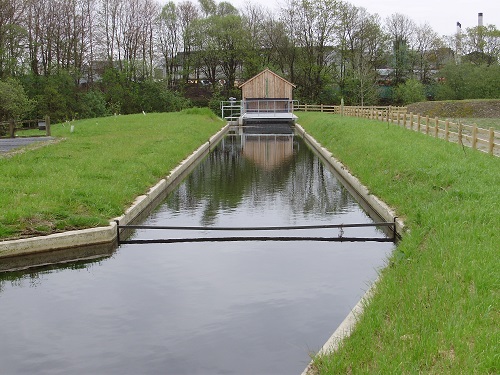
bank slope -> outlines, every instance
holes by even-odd
[[[117,116],[79,121],[52,126],[52,135],[62,141],[37,149],[0,157],[0,239],[28,237],[78,229],[109,225],[109,220],[122,214],[138,195],[143,194],[160,179],[168,175],[171,170],[226,124],[207,110],[188,110],[180,113],[143,114],[126,116]]]
[[[342,117],[318,113],[303,113],[297,121],[316,139],[340,160],[377,196],[393,207],[404,220],[409,229],[383,271],[375,293],[351,336],[342,343],[339,351],[329,356],[315,359],[316,372],[322,374],[370,373],[499,373],[499,312],[500,188],[500,159],[388,124],[371,120]]]

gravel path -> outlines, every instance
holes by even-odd
[[[29,145],[36,142],[44,142],[54,140],[54,137],[18,137],[16,138],[6,138],[0,139],[0,153],[5,153],[15,149]]]

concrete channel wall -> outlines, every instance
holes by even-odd
[[[354,176],[348,170],[342,163],[332,156],[332,153],[323,147],[298,124],[295,124],[295,132],[300,135],[304,140],[321,158],[324,162],[332,168],[336,176],[356,199],[364,209],[366,209],[371,216],[377,216],[381,219],[387,222],[396,222],[397,233],[401,234],[405,229],[403,221],[398,219],[395,212],[386,204],[377,197],[371,194],[367,188]]]
[[[161,180],[144,195],[137,197],[131,207],[127,209],[123,215],[111,221],[108,226],[88,229],[71,231],[49,235],[16,240],[0,241],[0,271],[10,268],[2,267],[8,258],[37,254],[80,247],[98,246],[103,244],[116,245],[117,236],[116,219],[122,225],[127,225],[154,209],[164,196],[166,191],[173,188],[195,165],[213,149],[229,130],[229,125],[227,125],[213,136],[177,166],[166,178]]]

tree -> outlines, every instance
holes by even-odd
[[[334,57],[334,74],[335,80],[340,89],[340,95],[346,98],[348,103],[355,104],[375,103],[377,91],[376,84],[376,68],[382,64],[385,52],[386,38],[381,28],[378,16],[372,16],[363,8],[359,8],[347,3],[342,5],[342,10],[336,36],[337,46]]]
[[[30,100],[26,94],[23,87],[20,82],[11,78],[9,78],[3,81],[0,81],[0,120],[7,121],[12,119],[16,120],[21,119],[25,116],[30,113],[34,106],[34,101]]]
[[[227,82],[227,87],[232,88],[235,82],[237,69],[241,64],[246,54],[249,44],[249,36],[247,30],[243,28],[242,18],[237,15],[229,15],[214,19],[214,32],[217,49],[220,53],[220,58],[222,71]]]
[[[281,73],[282,76],[288,77],[291,82],[295,82],[296,76],[296,65],[298,57],[298,51],[297,40],[294,34],[291,26],[295,20],[296,16],[293,8],[289,7],[282,11],[278,19],[270,16],[265,19],[263,25],[263,38],[261,42],[263,63],[266,67],[274,67],[276,71]]]
[[[426,99],[424,91],[424,86],[419,80],[415,79],[408,79],[403,83],[397,86],[395,92],[396,100],[400,102],[404,105],[417,102],[425,101]]]
[[[220,61],[220,55],[217,44],[213,25],[218,16],[211,16],[207,18],[196,20],[193,24],[194,45],[196,49],[196,63],[200,70],[214,86],[217,79],[217,74]]]
[[[22,61],[25,53],[23,46],[27,32],[23,26],[24,22],[24,15],[26,8],[26,2],[19,0],[0,0],[0,79],[21,73],[22,69],[19,65],[19,61]]]
[[[331,50],[331,44],[334,38],[334,32],[337,22],[339,11],[339,3],[335,0],[290,0],[283,12],[288,21],[293,20],[287,27],[291,28],[292,34],[297,43],[300,62],[295,73],[295,81],[300,87],[300,92],[303,97],[315,102],[324,88],[327,84],[331,75],[329,71],[328,54]]]
[[[485,64],[487,65],[498,64],[500,59],[500,31],[493,25],[489,25],[487,26],[479,26],[467,29],[463,42],[463,51],[465,55],[465,61],[467,61],[477,65]]]
[[[206,18],[217,14],[217,5],[214,0],[198,0],[203,14]]]
[[[396,13],[386,18],[386,27],[392,44],[393,56],[391,65],[394,70],[393,84],[397,85],[403,82],[407,78],[411,76],[412,68],[413,68],[411,58],[411,43],[412,43],[416,27],[415,23],[408,17],[402,14]]]
[[[429,83],[431,78],[430,75],[430,71],[433,67],[429,58],[429,54],[434,50],[438,49],[441,43],[437,34],[428,23],[416,27],[415,32],[415,48],[417,55],[417,60],[418,76],[421,82],[425,83]]]
[[[180,3],[178,7],[181,37],[182,41],[182,70],[183,82],[187,83],[191,71],[195,63],[191,52],[193,51],[195,43],[195,33],[196,23],[200,16],[197,8],[191,1],[185,1]]]
[[[181,47],[181,39],[179,34],[180,28],[178,11],[174,2],[171,1],[163,7],[160,17],[160,23],[159,38],[161,51],[164,58],[167,80],[170,87],[173,87],[178,62],[177,57]]]
[[[436,99],[441,100],[484,99],[492,99],[500,97],[500,65],[497,64],[488,66],[484,64],[480,65],[465,62],[460,64],[456,64],[452,62],[444,67],[440,73],[443,79],[437,88]]]
[[[248,3],[242,13],[242,26],[246,31],[248,39],[247,48],[243,61],[244,77],[252,77],[270,65],[271,56],[270,55],[270,46],[266,44],[266,29],[265,25],[270,17],[266,14],[261,6],[255,5]]]
[[[226,1],[222,1],[224,2],[220,2],[217,6],[217,15],[222,17],[229,16],[237,16],[239,15],[239,11],[230,3]]]

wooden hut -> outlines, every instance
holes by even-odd
[[[293,113],[293,98],[292,91],[296,86],[268,69],[265,70],[248,80],[240,86],[242,93],[241,116],[242,122],[255,121],[279,121],[294,122],[297,118]]]

